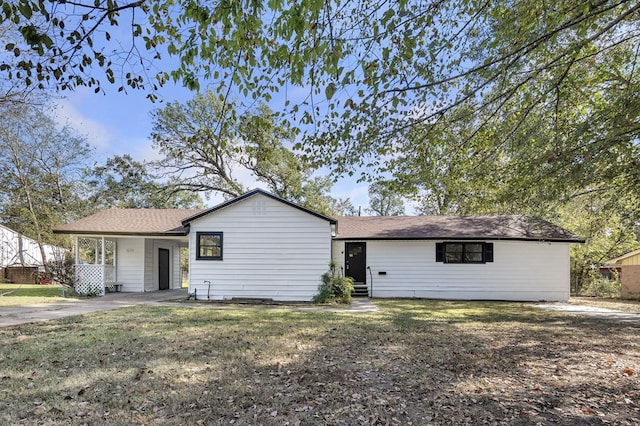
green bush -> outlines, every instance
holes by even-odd
[[[324,273],[321,277],[321,283],[319,287],[319,293],[314,298],[314,303],[328,303],[332,302],[337,303],[351,303],[353,288],[353,279],[349,277],[336,276],[335,269],[335,262],[330,262],[330,270]]]
[[[613,298],[620,297],[621,285],[619,281],[609,279],[601,276],[590,275],[580,290],[580,296],[603,297]]]

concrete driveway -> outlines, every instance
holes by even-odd
[[[152,304],[172,300],[183,299],[187,298],[187,289],[178,289],[139,293],[109,293],[102,297],[78,300],[72,298],[67,302],[38,304],[32,305],[0,308],[0,327],[4,327],[61,318],[94,312],[111,310],[130,306]]]
[[[568,303],[555,303],[539,303],[532,305],[542,309],[564,312],[582,316],[616,321],[633,325],[640,325],[640,315],[635,313],[625,312],[617,310],[599,307],[572,304]]]

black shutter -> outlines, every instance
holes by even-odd
[[[493,262],[494,258],[493,243],[484,243],[484,261],[487,262]]]
[[[443,243],[436,243],[436,262],[444,262],[445,254],[445,244]]]

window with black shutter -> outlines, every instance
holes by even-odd
[[[493,243],[479,242],[445,242],[441,243],[436,243],[436,262],[453,263],[482,263],[493,262],[494,257],[493,252]]]

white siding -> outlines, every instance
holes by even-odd
[[[553,301],[563,301],[569,299],[569,243],[553,243],[510,241],[494,241],[494,262],[482,264],[447,264],[435,261],[435,241],[376,241],[366,241],[366,263],[371,269],[373,277],[373,291],[369,273],[367,273],[367,284],[373,297],[387,298],[392,297],[493,300],[534,301],[542,300]],[[333,241],[333,257],[339,271],[344,264],[344,241]],[[387,273],[379,276],[380,271]]]
[[[180,267],[180,247],[179,243],[173,242],[172,247],[172,276],[170,285],[172,289],[178,289],[182,287],[182,277]]]
[[[327,270],[331,254],[331,231],[329,222],[264,195],[257,194],[191,222],[190,231],[190,282],[189,293],[196,291],[198,299],[265,298],[277,300],[310,301],[317,292],[321,274]],[[196,260],[196,232],[223,232],[223,260]],[[211,291],[207,296],[208,286],[204,281],[211,281]]]
[[[145,239],[145,244],[144,265],[143,263],[144,271],[144,291],[152,291],[157,290],[157,284],[154,289],[153,275],[154,267],[154,247],[153,240],[149,239]]]
[[[117,255],[116,266],[117,264],[117,282],[123,282],[122,291],[127,292],[140,292],[144,291],[144,263],[145,253],[144,249],[146,241],[142,238],[119,238],[117,241],[116,251]]]

